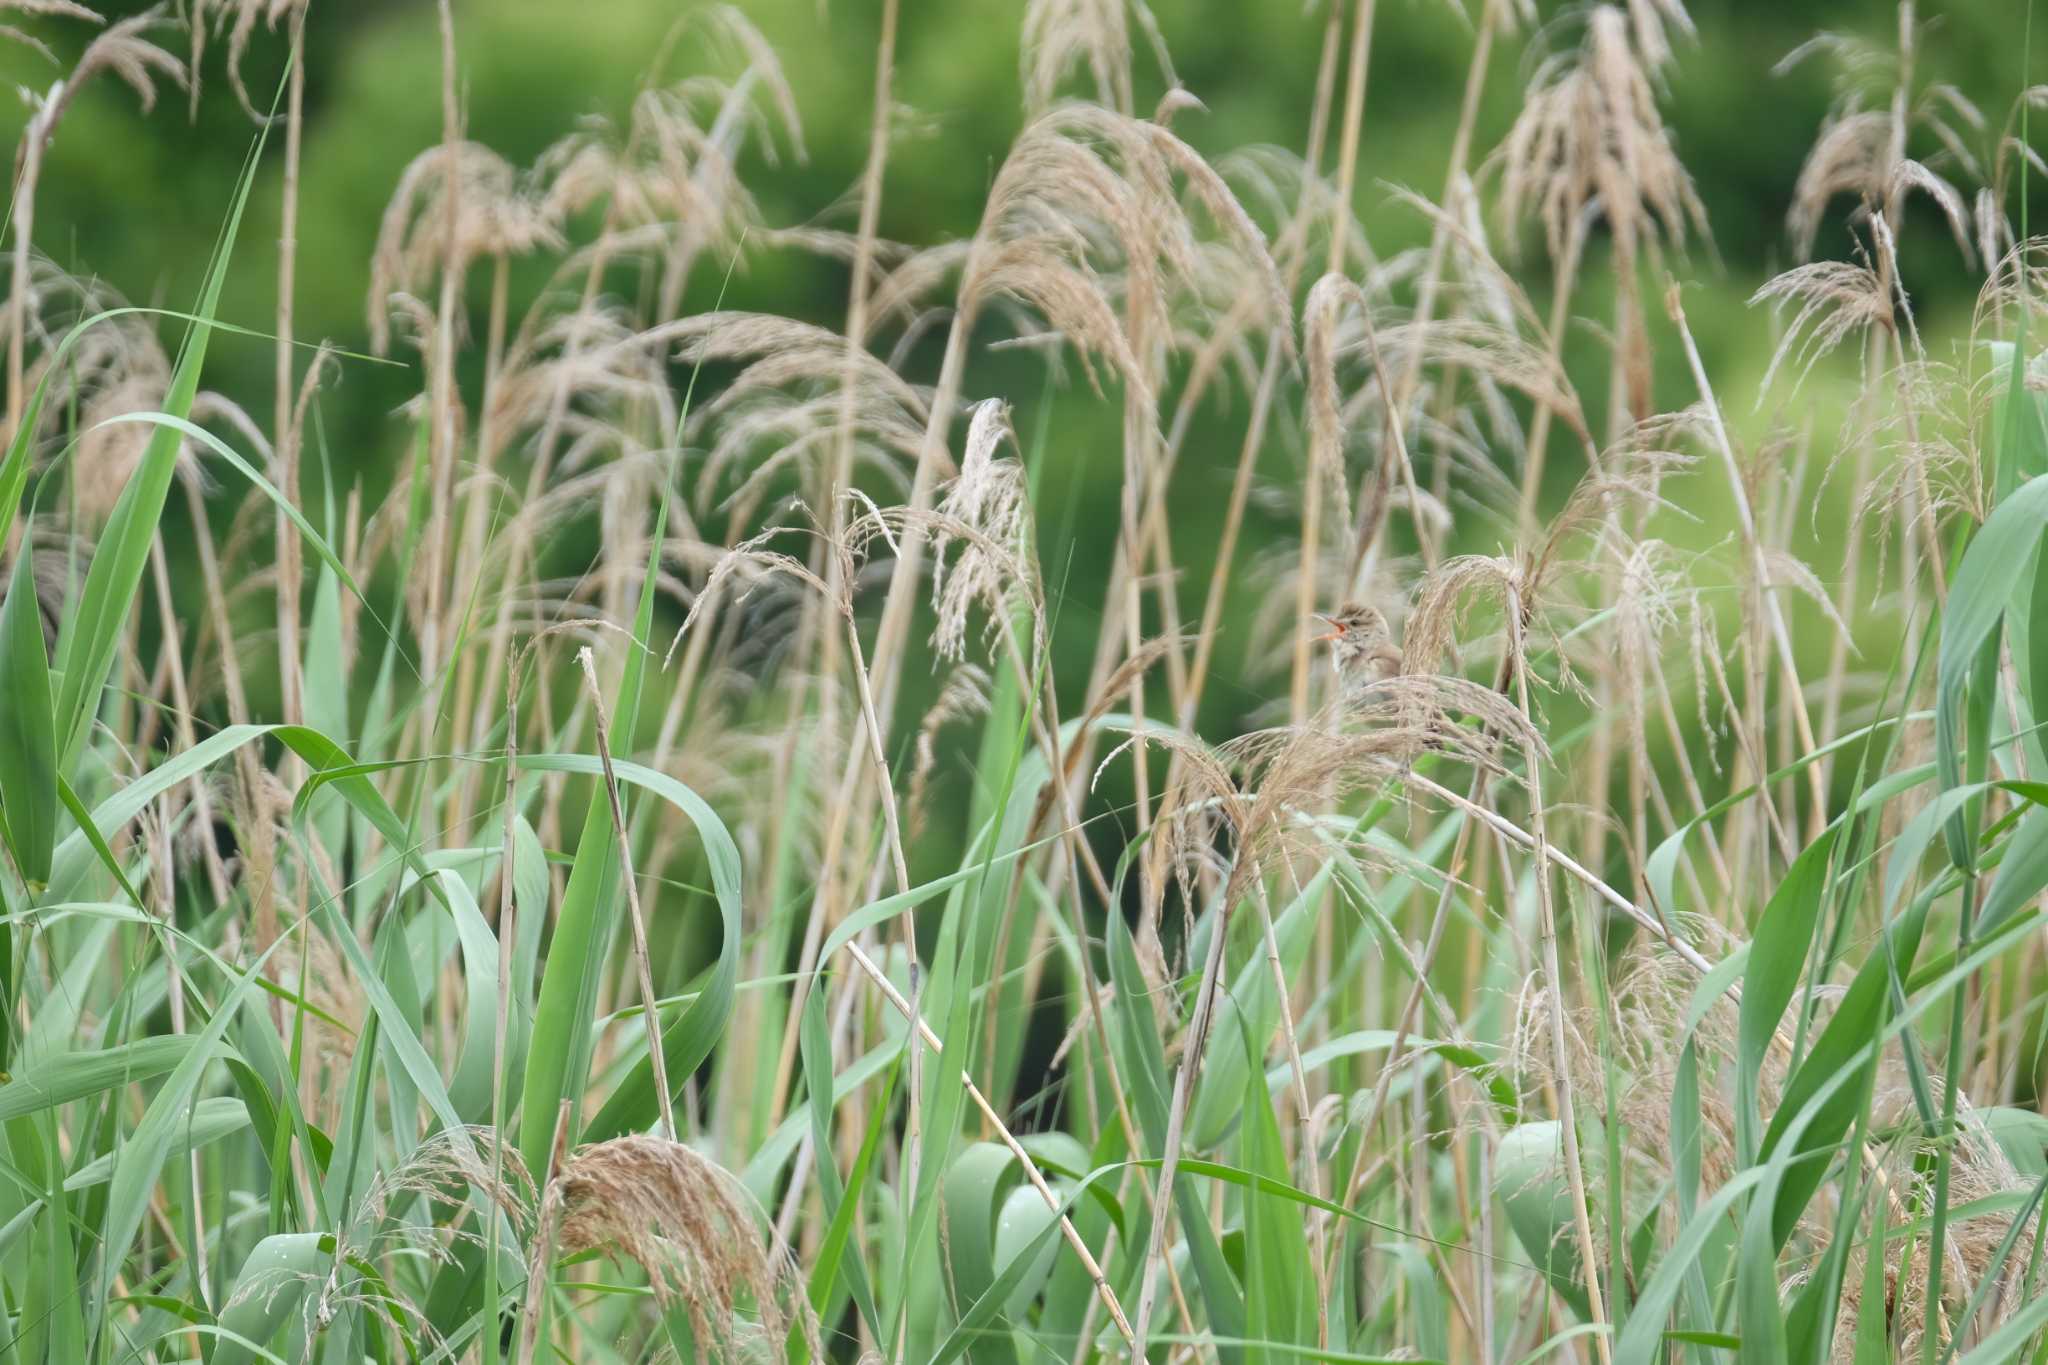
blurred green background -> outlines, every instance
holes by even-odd
[[[1714,237],[1674,267],[1692,283],[1687,305],[1724,401],[1753,434],[1770,414],[1749,415],[1774,337],[1770,316],[1744,300],[1792,257],[1784,219],[1803,157],[1839,92],[1839,66],[1813,60],[1782,76],[1771,67],[1819,29],[1853,32],[1890,47],[1899,21],[1889,0],[1694,0],[1695,38],[1680,38],[1664,111],[1708,213]],[[146,118],[118,81],[95,82],[69,116],[44,173],[36,244],[73,272],[101,277],[133,301],[175,307],[191,301],[255,129],[225,82],[226,42],[209,44],[196,118],[174,91]],[[297,335],[364,350],[367,268],[383,207],[408,160],[440,138],[438,28],[431,0],[312,0]],[[903,0],[897,97],[908,113],[889,165],[880,231],[923,245],[971,233],[990,177],[1024,119],[1019,73],[1020,0]],[[692,0],[456,0],[467,134],[525,165],[586,115],[623,119],[646,63]],[[865,154],[878,0],[742,0],[783,60],[804,120],[803,156],[784,143],[773,167],[753,152],[747,178],[768,224],[851,223],[850,196]],[[1303,147],[1325,11],[1293,0],[1155,0],[1180,81],[1208,107],[1177,119],[1175,129],[1210,156],[1256,142]],[[1444,0],[1379,0],[1359,178],[1358,211],[1378,255],[1424,241],[1421,221],[1386,192],[1391,183],[1438,195],[1473,37],[1468,19]],[[1036,360],[992,358],[977,363],[969,393],[1015,399],[1025,441],[1049,422],[1045,525],[1073,527],[1048,577],[1095,585],[1106,575],[1116,519],[1117,415],[1080,385],[1046,413],[1032,405],[1044,382]],[[2024,6],[2017,0],[1960,0],[1925,12],[1919,79],[1953,83],[1986,112],[1985,149],[2024,83]],[[421,385],[414,368],[350,363],[320,405],[327,460],[338,485],[360,480],[373,506],[399,467],[407,426],[392,415]],[[1905,281],[1931,350],[1955,352],[1978,289],[1935,210],[1918,200],[1902,236]],[[1185,458],[1175,491],[1175,537],[1190,584],[1202,582],[1240,437],[1242,399],[1228,400]],[[843,266],[800,253],[756,251],[738,265],[726,304],[842,325],[848,286]],[[1497,43],[1475,146],[1483,155],[1501,140],[1539,57],[1579,41],[1573,13],[1544,3],[1540,26]],[[275,150],[258,186],[222,316],[260,331],[272,318],[278,194]],[[263,341],[224,337],[209,358],[207,381],[268,420],[272,356]],[[1604,410],[1600,330],[1575,328],[1569,351],[1592,413]],[[283,69],[283,38],[259,32],[245,69],[260,102]],[[47,86],[59,73],[27,48],[4,46],[5,77],[21,86]],[[1660,347],[1657,398],[1673,408],[1694,399],[1684,367]],[[1245,673],[1216,691],[1220,724],[1248,715],[1260,692]],[[1061,674],[1084,667],[1093,622],[1062,622]],[[1550,269],[1533,238],[1508,259],[1540,301]],[[552,262],[527,261],[514,269],[514,317],[545,283]],[[37,29],[67,61],[90,37],[83,25],[43,23]],[[1847,252],[1844,201],[1820,229],[1819,254]],[[1141,44],[1139,107],[1148,109],[1165,86]],[[691,283],[686,308],[710,308],[721,280],[706,268]],[[1604,274],[1594,266],[1579,312],[1604,320]],[[676,74],[719,65],[684,43],[671,63]],[[1824,380],[1796,396],[1782,384],[1774,401],[1823,402]],[[1250,527],[1248,565],[1280,520]],[[1261,585],[1247,580],[1230,620],[1252,610]],[[480,316],[488,271],[471,272],[473,316]],[[1286,477],[1292,448],[1262,465],[1267,478]],[[1572,458],[1559,455],[1553,494],[1572,478]],[[1500,532],[1486,529],[1467,549],[1496,549]],[[1274,438],[1292,447],[1294,413]]]

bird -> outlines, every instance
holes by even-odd
[[[1331,661],[1340,683],[1358,684],[1378,681],[1400,673],[1403,666],[1403,656],[1381,611],[1371,605],[1353,602],[1341,605],[1333,615],[1316,614],[1331,629],[1314,639],[1331,644]]]

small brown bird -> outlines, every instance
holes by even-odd
[[[1394,642],[1386,618],[1376,607],[1360,603],[1346,603],[1331,615],[1315,614],[1332,628],[1315,640],[1330,643],[1332,665],[1341,683],[1356,684],[1377,681],[1400,673],[1403,665],[1402,653]]]

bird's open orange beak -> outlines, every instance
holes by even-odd
[[[1322,621],[1332,628],[1328,631],[1312,638],[1312,642],[1325,642],[1334,640],[1345,634],[1345,627],[1334,619],[1320,613],[1310,613],[1318,620]]]

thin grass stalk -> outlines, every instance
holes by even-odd
[[[1496,32],[1506,0],[1483,0],[1447,168],[1442,203],[1447,215],[1456,210],[1453,201],[1466,179],[1470,158],[1470,150]],[[1433,224],[1427,259],[1417,294],[1412,322],[1425,330],[1435,319],[1435,310],[1450,242],[1447,217],[1440,217]],[[1421,375],[1423,357],[1419,350],[1404,369],[1397,391],[1401,408],[1405,411]]]
[[[1036,1160],[1022,1147],[1014,1133],[994,1109],[969,1072],[963,1069],[959,1075],[966,1093],[1011,1155],[1048,1208],[1057,1214],[1063,1236],[1091,1278],[1097,1294],[1127,1344],[1135,1342],[1134,1332],[1113,1290],[1108,1283],[1097,1260],[1062,1209],[1062,1203],[1047,1182]],[[944,1043],[920,1014],[857,943],[847,943],[844,949],[894,1008],[903,1016],[935,1057],[943,1057]]]
[[[593,712],[593,729],[602,769],[605,794],[612,819],[632,933],[632,956],[642,995],[643,1020],[664,1136],[673,1141],[679,1141],[666,1065],[663,1056],[662,1027],[652,976],[645,922],[638,891],[638,876],[632,862],[632,846],[614,769],[601,687],[597,679],[593,651],[587,644],[579,651],[578,662],[583,673]]]
[[[1770,573],[1734,450],[1696,345],[1685,319],[1680,293],[1674,283],[1666,295],[1667,310],[1678,331],[1696,386],[1707,412],[1714,446],[1726,475],[1759,594],[1792,705],[1802,757],[1811,757],[1818,748],[1782,608],[1772,588]],[[1828,801],[1820,764],[1808,763],[1806,770],[1812,807],[1809,813],[1809,839],[1817,836],[1820,825],[1825,823]]]
[[[1545,834],[1545,806],[1539,756],[1532,742],[1524,742],[1525,780],[1529,786],[1530,828],[1535,856],[1535,878],[1539,919],[1539,953],[1547,990],[1552,1060],[1557,1075],[1556,1102],[1578,1251],[1583,1268],[1596,1349],[1602,1365],[1610,1365],[1612,1357],[1597,1256],[1589,1218],[1583,1165],[1579,1148],[1564,1016],[1566,1001],[1557,948],[1557,931],[1548,862],[1549,844]],[[1522,633],[1523,609],[1519,589],[1510,585],[1506,612],[1510,635],[1508,656],[1514,679],[1516,702],[1526,722],[1534,726],[1528,698],[1527,665]]]
[[[1345,267],[1345,223],[1351,211],[1359,144],[1362,128],[1375,0],[1355,0],[1343,123],[1336,165],[1338,179],[1330,233],[1328,273],[1342,275]],[[1308,715],[1314,609],[1318,599],[1316,578],[1321,545],[1321,500],[1310,487],[1304,494],[1296,599],[1290,708],[1293,723],[1302,723]]]
[[[908,518],[898,542],[898,557],[877,630],[868,684],[877,699],[874,711],[884,731],[872,741],[878,748],[886,738],[886,717],[892,714],[900,657],[905,647],[914,590],[921,571],[924,548],[923,518],[931,509],[946,437],[964,373],[972,310],[963,309],[955,312],[912,486]],[[803,992],[803,976],[812,970],[828,922],[835,921],[833,871],[844,842],[848,813],[859,805],[858,797],[869,761],[864,751],[866,735],[856,734],[846,755],[827,831],[824,867],[813,902],[798,963],[799,980],[786,1022],[775,1074],[773,1114],[779,1120],[794,1061]]]
[[[286,102],[285,159],[283,174],[276,312],[274,450],[279,472],[278,489],[293,508],[301,507],[299,435],[295,418],[296,381],[293,348],[300,176],[303,128],[305,4],[295,5],[291,13]],[[300,631],[303,567],[298,528],[281,507],[275,517],[278,588],[277,617],[280,684],[285,720],[291,724],[304,723],[304,683]],[[287,760],[297,772],[296,757]]]
[[[858,360],[868,333],[873,268],[885,171],[889,148],[899,0],[883,0],[877,45],[867,155],[863,170],[846,320],[847,358],[841,373],[835,449],[830,479],[820,494],[829,519],[823,567],[828,600],[813,604],[821,619],[816,634],[822,653],[819,670],[828,711],[838,669],[839,633],[823,623],[823,613],[850,594],[843,557],[828,550],[845,542],[846,496],[852,485],[855,448]]]
[[[470,494],[463,509],[462,542],[459,563],[469,570],[481,570],[487,546],[498,440],[493,421],[494,401],[503,370],[509,303],[509,257],[500,251],[494,259],[486,338],[485,369],[476,442],[478,464]],[[476,718],[492,709],[489,699],[476,693],[478,661],[474,650],[464,650],[459,665],[450,733],[458,742],[472,733]],[[471,812],[472,784],[463,781],[455,787],[451,823],[455,829],[466,829]],[[501,601],[496,608],[499,613],[508,609]],[[480,597],[484,589],[480,581],[475,591]]]
[[[1195,642],[1180,719],[1183,728],[1191,727],[1204,689],[1234,569],[1235,552],[1277,388],[1285,350],[1278,332],[1270,335],[1237,464]],[[1296,208],[1298,218],[1310,205],[1314,179],[1319,174],[1333,98],[1342,31],[1342,8],[1333,2],[1326,20],[1304,165],[1304,177]],[[1285,287],[1290,298],[1298,286],[1306,251],[1291,254],[1282,264]]]
[[[1553,413],[1549,404],[1538,404],[1533,414],[1526,445],[1518,523],[1522,540],[1531,544],[1540,539],[1539,503]],[[1556,272],[1546,338],[1546,362],[1553,366],[1560,362],[1571,301],[1577,283],[1586,237],[1583,216],[1575,219],[1568,234],[1563,260],[1554,263]]]
[[[462,134],[457,89],[457,58],[451,0],[437,0],[441,47],[442,134],[445,164],[444,249],[434,342],[429,441],[429,506],[425,545],[426,603],[420,625],[423,675],[431,679],[442,665],[449,624],[443,617],[450,567],[449,525],[456,450],[454,361],[456,314],[461,282],[459,142]]]
[[[505,778],[501,794],[503,808],[498,877],[497,954],[498,992],[494,1005],[491,1122],[494,1132],[506,1132],[505,1088],[508,1077],[507,1055],[514,970],[517,959],[518,912],[515,891],[515,831],[519,816],[517,796],[518,760],[517,687],[507,702],[504,762]],[[489,1215],[490,1229],[485,1250],[487,1285],[494,1305],[497,1300],[500,1220],[493,1214]],[[505,1201],[505,1143],[491,1143],[491,1203],[501,1207]],[[486,1362],[495,1362],[499,1346],[495,1334],[486,1340]]]

